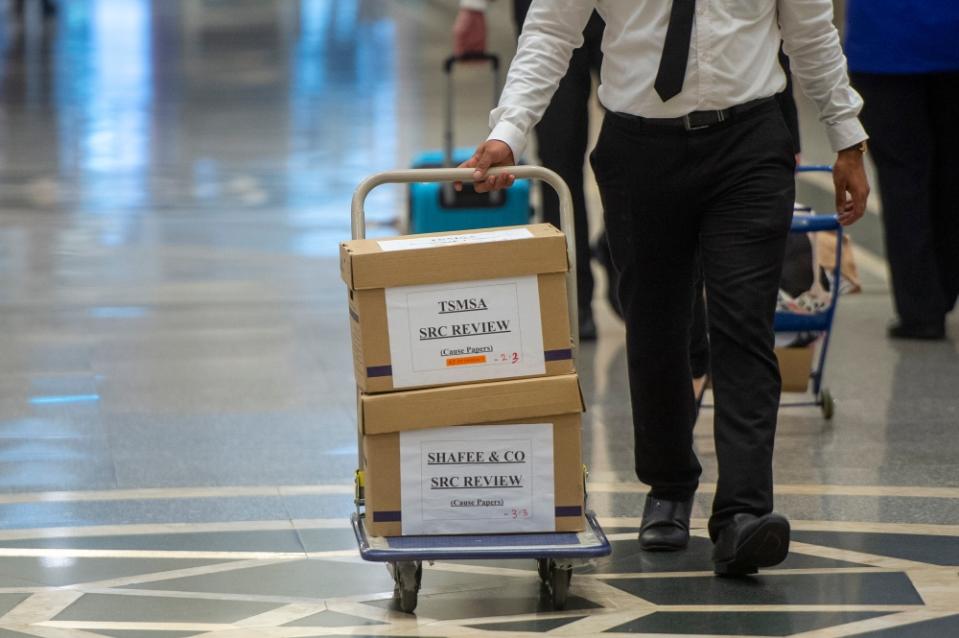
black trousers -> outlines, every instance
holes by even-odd
[[[568,69],[542,118],[534,129],[540,164],[558,173],[569,186],[573,199],[576,240],[578,300],[582,312],[589,311],[594,289],[594,283],[591,268],[590,236],[584,187],[584,163],[588,150],[589,104],[594,74],[598,75],[602,62],[601,46],[604,24],[598,14],[594,12],[584,32],[584,44],[573,52]],[[539,183],[544,221],[559,227],[559,203],[557,193],[547,185]],[[514,17],[518,32],[521,28],[532,0],[513,0]]]
[[[959,294],[959,135],[959,74],[878,75],[857,73],[852,75],[853,84],[865,100],[862,119],[870,135],[870,151],[878,172],[887,253],[897,314],[904,323],[942,325],[946,314],[954,308]]]
[[[626,320],[628,369],[635,440],[635,460],[638,479],[650,486],[653,497],[677,500],[692,496],[702,469],[693,449],[694,403],[689,354],[697,254],[701,259],[707,299],[719,480],[709,527],[712,538],[737,512],[764,514],[772,510],[772,455],[781,382],[774,350],[773,317],[795,192],[793,140],[777,104],[772,99],[739,116],[703,130],[656,126],[615,114],[607,114],[592,160],[600,189],[613,262],[620,273],[619,293]]]

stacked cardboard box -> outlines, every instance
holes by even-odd
[[[782,392],[804,392],[808,390],[812,369],[812,365],[815,352],[815,342],[804,346],[796,347],[778,347],[774,350],[778,360],[782,383]]]
[[[584,529],[580,439],[582,401],[572,359],[565,280],[568,267],[564,235],[551,226],[545,224],[459,233],[442,233],[377,240],[354,240],[341,244],[341,273],[348,286],[368,526],[372,535],[570,531]]]

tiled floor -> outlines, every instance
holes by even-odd
[[[792,552],[785,563],[752,579],[724,582],[713,577],[704,525],[716,477],[710,413],[705,410],[695,433],[705,472],[694,515],[694,538],[688,551],[667,556],[639,553],[634,539],[645,491],[632,475],[622,327],[597,296],[601,339],[582,348],[578,365],[588,406],[583,449],[591,470],[590,502],[613,541],[613,556],[577,568],[566,611],[550,611],[531,562],[446,562],[427,567],[416,615],[402,614],[392,604],[392,581],[383,566],[361,562],[349,524],[355,456],[354,403],[345,297],[336,262],[337,242],[349,236],[349,199],[358,180],[370,173],[407,164],[417,151],[440,145],[441,67],[455,3],[424,0],[62,0],[58,20],[0,21],[0,637],[210,637],[612,635],[945,637],[959,634],[959,350],[955,344],[889,343],[883,329],[891,313],[876,214],[853,229],[865,291],[843,299],[827,371],[837,416],[827,423],[814,408],[783,409],[777,438],[777,507],[795,523]],[[401,188],[375,190],[368,206],[372,234],[392,234],[404,208]],[[457,136],[466,146],[484,133],[486,98],[458,103]],[[803,101],[804,156],[809,163],[828,162],[823,134]],[[494,48],[507,55],[513,46],[506,2],[500,2],[491,17]],[[459,93],[486,96],[488,78],[468,71],[456,79]],[[820,207],[829,205],[823,181],[805,180],[799,197]]]

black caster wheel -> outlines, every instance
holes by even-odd
[[[422,579],[422,563],[418,561],[403,561],[388,564],[395,584],[394,591],[394,597],[400,610],[406,613],[412,613],[418,605],[418,592],[420,588]]]
[[[551,595],[553,608],[556,610],[563,610],[566,606],[572,574],[572,569],[569,567],[560,567],[551,561],[549,587]]]
[[[828,389],[823,388],[820,393],[820,401],[823,418],[827,420],[832,420],[834,413],[834,401],[832,396]]]

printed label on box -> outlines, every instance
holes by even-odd
[[[555,497],[553,455],[553,431],[551,423],[465,426],[404,431],[400,435],[402,531],[404,535],[429,534],[539,532],[555,531]]]
[[[378,241],[379,248],[386,252],[404,250],[408,250],[428,248],[458,244],[475,244],[531,238],[535,236],[526,228],[504,230],[475,233],[421,237],[416,237],[408,239]]]
[[[502,279],[389,288],[385,290],[393,383],[394,388],[457,383],[545,374],[545,366],[538,280],[536,275]]]

